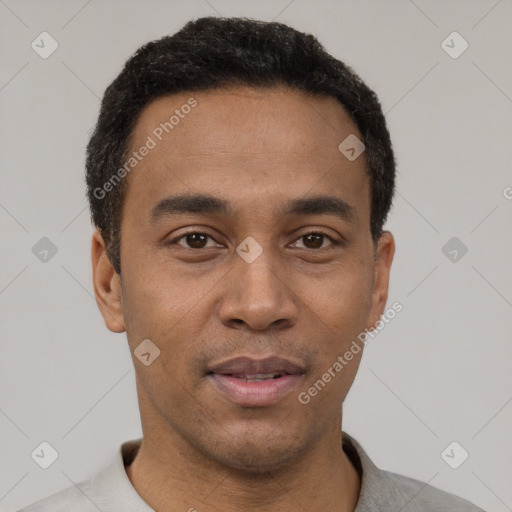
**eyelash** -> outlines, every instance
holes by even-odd
[[[176,244],[187,236],[192,234],[196,234],[205,235],[215,241],[215,238],[211,235],[209,233],[195,230],[186,232],[164,244],[168,246]],[[319,234],[325,236],[330,242],[333,246],[341,245],[341,242],[336,240],[326,232],[321,229],[318,229],[305,233],[296,239],[297,241],[311,234]],[[184,248],[194,251],[200,251],[201,249],[186,247]],[[318,249],[310,249],[315,251],[319,251],[326,248],[320,248]]]

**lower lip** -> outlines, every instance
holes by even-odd
[[[209,377],[219,391],[230,401],[238,405],[247,406],[266,406],[275,404],[296,389],[303,375],[284,375],[280,378],[249,382],[231,376],[218,374],[210,374]]]

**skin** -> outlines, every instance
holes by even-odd
[[[308,390],[365,329],[372,329],[384,311],[394,247],[393,235],[386,231],[375,245],[370,234],[370,193],[363,155],[351,163],[337,148],[350,133],[362,138],[344,108],[334,98],[310,96],[283,88],[261,89],[243,88],[177,94],[155,100],[145,108],[134,129],[132,147],[139,148],[156,127],[193,96],[198,104],[138,165],[128,178],[121,228],[121,279],[109,262],[102,237],[96,230],[92,242],[93,281],[97,301],[108,329],[116,333],[126,332],[135,368],[143,435],[141,450],[126,472],[136,490],[155,511],[225,511],[354,510],[361,489],[358,474],[341,448],[342,404],[357,373],[363,350],[305,406],[296,399],[299,392]],[[304,364],[307,370],[296,390],[273,406],[241,407],[223,398],[205,375],[205,365],[236,356],[266,357],[274,354]],[[221,197],[231,204],[232,214],[168,214],[152,224],[151,211],[162,198],[181,193],[200,193]],[[288,200],[331,194],[350,204],[355,214],[350,221],[328,214],[285,215],[279,210]],[[144,339],[150,339],[162,351],[153,363],[145,367],[132,353]],[[247,263],[234,250],[249,235],[264,249],[255,262]],[[213,238],[185,238],[166,244],[189,231],[204,233]],[[320,230],[343,244],[334,244],[326,237],[310,238]]]

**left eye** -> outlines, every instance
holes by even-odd
[[[320,232],[312,232],[307,234],[300,237],[296,243],[301,240],[303,240],[303,247],[310,249],[317,249],[324,248],[323,245],[325,239],[328,239],[331,244],[337,243],[328,235],[324,233]]]

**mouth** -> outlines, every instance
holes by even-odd
[[[226,375],[241,380],[245,380],[245,382],[257,382],[274,379],[281,378],[283,375],[279,373],[272,373],[264,374],[260,373],[251,375],[252,374],[246,374],[240,373],[238,374],[228,374]]]
[[[244,357],[239,357],[211,366],[207,374],[215,389],[225,399],[234,404],[248,407],[267,406],[275,404],[284,398],[297,388],[305,373],[305,368],[301,365],[284,358],[272,357],[260,360]]]

